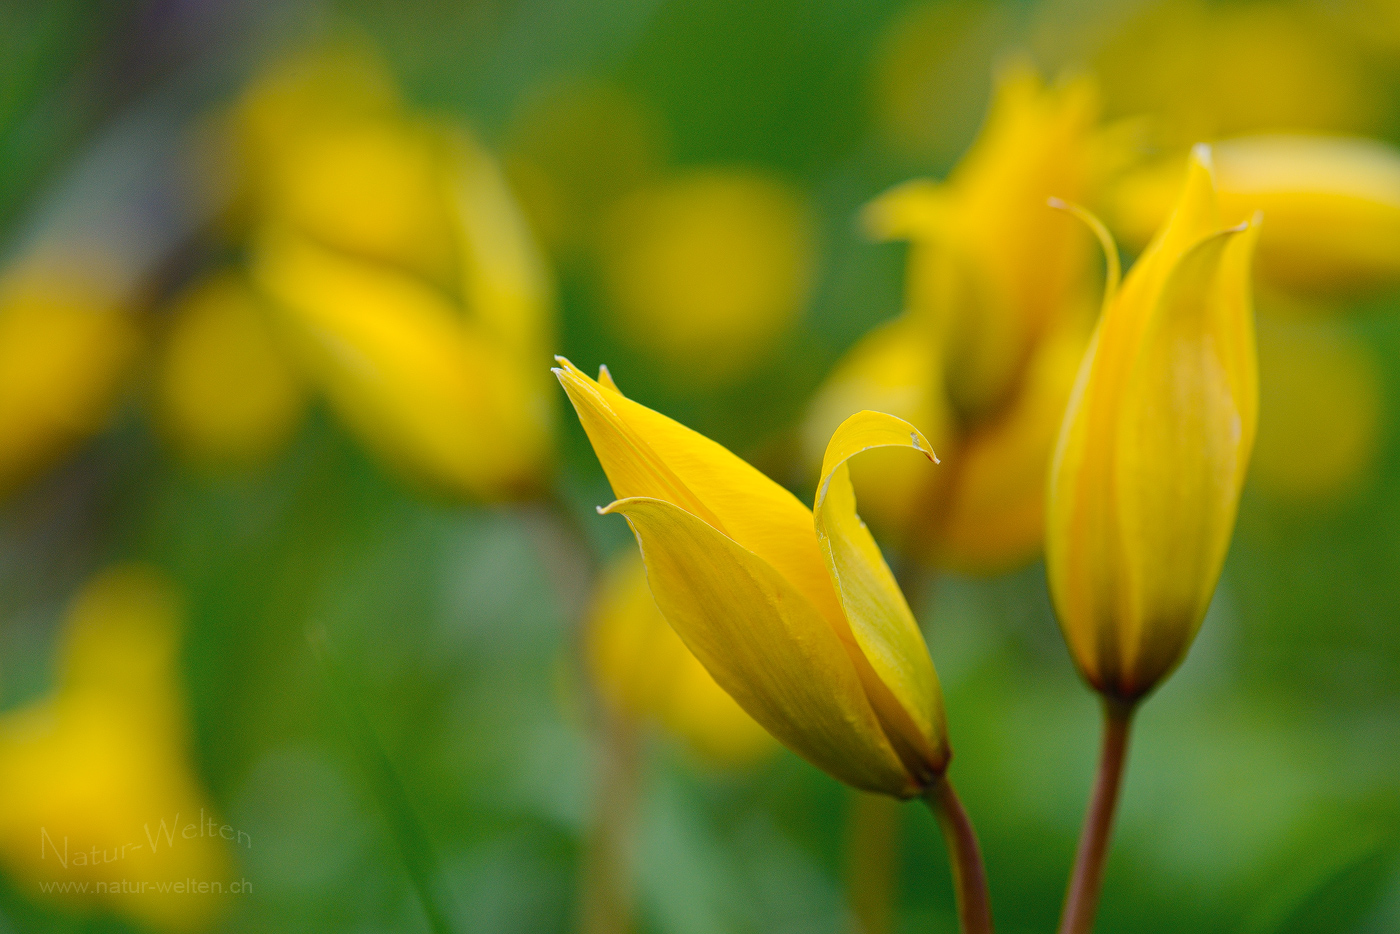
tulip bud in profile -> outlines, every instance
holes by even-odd
[[[662,616],[650,592],[640,554],[629,550],[607,569],[594,596],[586,638],[586,653],[591,675],[606,703],[629,717],[655,721],[697,753],[714,762],[737,765],[753,761],[775,748],[772,738],[715,681]]]
[[[912,448],[933,457],[927,441],[905,420],[873,412],[859,412],[840,425],[829,444],[813,509],[719,444],[625,397],[605,374],[596,382],[561,358],[557,371],[618,499],[602,512],[624,514],[638,539],[652,593],[662,614],[719,685],[776,738],[815,765],[854,787],[906,798],[930,789],[942,777],[950,757],[941,690],[920,630],[874,540],[857,515],[847,462],[859,452],[882,447]]]
[[[1064,418],[1050,472],[1046,540],[1047,575],[1054,605],[1073,658],[1086,679],[1101,693],[1132,703],[1155,687],[1184,657],[1212,598],[1233,531],[1237,507],[1256,429],[1258,384],[1250,276],[1258,219],[1223,230],[1208,147],[1195,149],[1186,182],[1172,215],[1118,290],[1111,288]]]

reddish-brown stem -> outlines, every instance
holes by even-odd
[[[1059,934],[1089,934],[1093,929],[1117,804],[1126,762],[1133,705],[1107,701],[1104,705],[1104,732],[1099,764],[1092,797],[1081,834],[1076,858],[1059,927]]]
[[[925,791],[924,796],[943,832],[948,849],[962,934],[992,934],[993,928],[986,875],[975,831],[950,782],[943,776]]]

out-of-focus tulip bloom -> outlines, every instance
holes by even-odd
[[[244,229],[256,223],[271,210],[288,180],[287,162],[308,137],[315,139],[336,128],[381,125],[396,118],[401,110],[396,88],[385,69],[372,55],[360,49],[338,48],[292,58],[270,68],[253,81],[228,113],[212,123],[224,156],[233,163],[205,166],[209,171],[230,174],[234,228]],[[352,202],[362,196],[361,192],[351,192]],[[372,199],[378,196],[372,192],[363,195]]]
[[[549,467],[551,418],[547,383],[537,362],[546,356],[551,330],[552,286],[530,234],[493,161],[464,136],[452,135],[440,140],[446,153],[436,191],[452,222],[455,280],[445,289],[412,272],[323,245],[292,224],[269,230],[258,247],[253,278],[272,299],[309,376],[351,428],[385,458],[425,484],[452,495],[481,499],[509,498],[536,492]]]
[[[1366,345],[1344,329],[1345,322],[1329,319],[1303,321],[1261,317],[1259,330],[1260,422],[1250,474],[1251,485],[1277,499],[1306,502],[1339,498],[1356,489],[1375,462],[1382,422],[1382,380],[1376,363]]]
[[[254,464],[264,462],[284,445],[301,421],[306,405],[306,389],[282,348],[277,344],[265,305],[242,276],[232,271],[216,274],[196,284],[175,302],[162,352],[158,388],[162,420],[175,445],[194,460],[215,464]]]
[[[1286,290],[1313,295],[1347,295],[1400,283],[1400,152],[1380,142],[1350,138],[1307,136],[1263,136],[1227,140],[1213,146],[1221,213],[1227,223],[1238,222],[1261,210],[1266,219],[1259,235],[1258,266],[1261,282]],[[1144,167],[1121,181],[1111,207],[1116,229],[1131,243],[1143,243],[1171,210],[1171,201],[1182,177],[1178,159]]]
[[[238,832],[212,814],[187,761],[187,731],[176,673],[178,634],[177,609],[168,585],[151,571],[121,566],[92,580],[75,602],[68,621],[57,690],[51,697],[0,716],[0,857],[8,871],[34,891],[81,905],[99,905],[156,929],[178,931],[204,930],[223,901],[217,895],[175,890],[170,885],[192,881],[228,886],[229,846],[238,844]],[[59,887],[68,882],[83,886],[83,892]]]
[[[652,593],[662,614],[721,687],[777,739],[828,773],[858,788],[909,798],[942,776],[950,756],[940,687],[920,631],[876,544],[857,515],[846,461],[864,450],[883,447],[913,448],[932,458],[931,446],[910,423],[880,413],[860,412],[839,427],[829,445],[813,510],[722,446],[623,396],[605,374],[596,382],[562,359],[556,373],[570,397],[618,499],[602,512],[624,514],[638,539]]]
[[[1382,126],[1389,105],[1378,77],[1339,26],[1349,20],[1375,22],[1360,12],[1342,13],[1331,5],[1260,0],[1221,4],[1208,0],[1165,0],[1136,7],[1092,64],[1104,90],[1109,114],[1133,117],[1151,115],[1161,143],[1184,148],[1196,141],[1283,130],[1301,130],[1336,133],[1368,133]],[[1104,4],[1100,16],[1120,17],[1125,9],[1121,4]]]
[[[455,257],[449,202],[443,191],[449,155],[441,133],[434,128],[401,116],[334,124],[316,125],[297,134],[279,158],[270,181],[269,212],[294,228],[323,243],[354,255],[383,260],[411,269],[440,282],[449,280]]]
[[[807,209],[797,194],[776,180],[746,171],[707,169],[634,192],[616,204],[606,225],[600,257],[614,324],[620,337],[676,368],[677,375],[693,381],[713,381],[732,376],[758,361],[799,314],[807,298],[813,271],[813,232]]]
[[[719,686],[664,619],[650,593],[644,565],[635,551],[616,560],[603,577],[594,598],[587,633],[587,658],[593,678],[605,700],[623,715],[637,719],[653,719],[704,757],[721,763],[742,764],[754,761],[773,748],[772,738]]]
[[[75,445],[105,427],[122,378],[140,345],[136,320],[100,282],[86,278],[93,268],[92,257],[47,255],[23,262],[0,277],[0,498],[69,452]]]
[[[544,392],[522,362],[437,290],[413,277],[331,251],[302,238],[267,240],[256,270],[258,281],[278,303],[307,374],[353,431],[388,461],[416,480],[450,495],[479,499],[511,498],[536,491],[548,461],[550,413]]]
[[[1146,694],[1182,660],[1207,610],[1230,542],[1257,421],[1258,383],[1250,277],[1257,220],[1224,230],[1211,173],[1209,148],[1199,146],[1192,156],[1187,181],[1171,217],[1118,290],[1110,282],[1104,310],[1084,360],[1063,422],[1050,473],[1046,537],[1047,576],[1056,611],[1073,658],[1088,682],[1108,697],[1128,703]]]
[[[1058,423],[1089,328],[1089,237],[1046,204],[1049,198],[1083,199],[1093,181],[1098,149],[1094,87],[1082,81],[1047,89],[1033,73],[1016,69],[1003,76],[981,136],[945,183],[914,181],[883,195],[866,210],[866,223],[878,236],[910,239],[905,315],[866,336],[839,364],[815,400],[803,435],[809,459],[816,462],[823,440],[842,419],[863,407],[892,412],[917,424],[945,454],[948,465],[943,471],[916,473],[887,455],[872,455],[852,468],[869,519],[912,556],[967,570],[998,570],[1032,559],[1041,545],[1045,470]]]

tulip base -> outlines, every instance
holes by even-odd
[[[923,796],[940,825],[948,849],[961,931],[965,934],[991,934],[993,927],[986,875],[975,830],[947,777],[942,777],[925,791]]]
[[[1089,934],[1093,929],[1116,808],[1125,768],[1131,722],[1135,708],[1133,704],[1104,701],[1104,732],[1098,769],[1092,797],[1083,827],[1059,928],[1059,934]]]

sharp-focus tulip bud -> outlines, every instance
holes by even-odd
[[[178,685],[178,609],[168,584],[149,570],[127,567],[110,570],[87,585],[70,612],[56,693],[49,697],[0,716],[0,860],[14,877],[71,905],[100,906],[135,920],[142,928],[173,931],[207,930],[222,900],[216,895],[181,892],[172,885],[193,880],[213,882],[228,878],[228,847],[251,839],[213,816],[189,764],[187,727]]]
[[[306,405],[306,390],[291,361],[276,341],[264,302],[240,275],[227,271],[202,280],[180,297],[171,310],[171,323],[162,349],[158,388],[163,423],[167,433],[182,452],[195,461],[212,464],[259,464],[274,456],[300,424]]]
[[[776,738],[812,763],[852,786],[902,797],[914,796],[942,775],[950,757],[941,693],[921,632],[875,542],[857,515],[846,461],[864,450],[886,447],[910,447],[932,457],[930,445],[909,423],[888,415],[862,411],[841,424],[829,444],[813,511],[806,508],[792,494],[716,443],[623,396],[605,375],[595,382],[563,359],[557,373],[577,412],[618,499],[602,512],[624,514],[637,537],[653,595],[662,614],[721,687]]]
[[[1257,220],[1223,230],[1208,149],[1200,146],[1192,155],[1187,181],[1170,219],[1118,290],[1110,291],[1064,418],[1050,472],[1046,538],[1047,575],[1055,607],[1073,657],[1086,679],[1105,695],[1129,703],[1153,689],[1183,658],[1207,610],[1231,539],[1240,492],[1255,435],[1258,385],[1250,277]]]
[[[1266,220],[1258,236],[1258,272],[1262,283],[1312,296],[1349,295],[1400,284],[1400,151],[1372,140],[1334,137],[1262,136],[1228,140],[1212,146],[1222,217],[1226,223],[1242,222],[1261,210]],[[1123,179],[1113,200],[1115,227],[1130,241],[1142,242],[1170,211],[1172,198],[1181,181],[1178,161],[1147,166]]]
[[[721,763],[740,764],[751,762],[775,747],[771,737],[715,681],[668,624],[654,602],[640,555],[633,550],[620,558],[606,571],[595,596],[588,625],[587,656],[592,677],[604,699],[621,713],[633,718],[655,720],[702,756]]]
[[[106,425],[122,377],[140,344],[135,317],[119,305],[108,287],[84,278],[94,265],[91,257],[54,255],[35,259],[6,272],[0,282],[0,498],[36,474]]]

